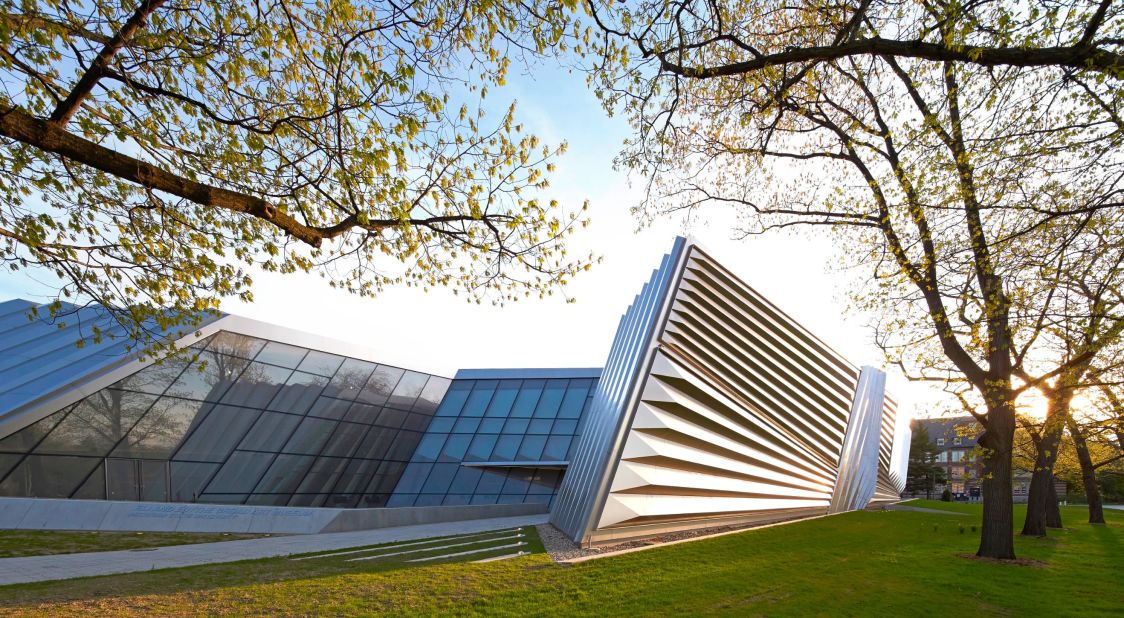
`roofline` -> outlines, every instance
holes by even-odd
[[[540,379],[563,378],[600,378],[602,371],[601,367],[593,368],[497,368],[463,369],[458,370],[454,376],[453,380],[486,379]]]

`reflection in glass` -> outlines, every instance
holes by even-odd
[[[448,379],[435,376],[430,376],[413,407],[413,411],[428,415],[434,414],[437,409],[450,385],[451,381]]]
[[[324,394],[346,400],[354,400],[358,395],[376,367],[374,363],[348,358],[343,363],[332,378]]]
[[[498,381],[494,380],[479,380],[476,384],[468,398],[460,414],[463,417],[479,417],[483,416],[493,396],[498,385]]]
[[[328,382],[327,378],[313,374],[296,371],[290,377],[268,405],[268,409],[300,415],[305,414],[317,399]]]
[[[106,455],[125,435],[156,400],[156,396],[106,388],[88,397],[76,406],[50,434],[35,449],[35,453],[76,454],[102,457]]]
[[[407,410],[411,408],[429,379],[429,375],[410,371],[406,371],[395,387],[387,403],[387,405]]]
[[[274,451],[280,450],[294,430],[301,421],[301,417],[287,414],[272,412],[263,412],[239,446],[243,450]]]
[[[23,453],[30,451],[44,436],[60,422],[72,406],[50,415],[0,440],[0,451]]]
[[[459,416],[462,408],[468,397],[472,389],[473,382],[462,380],[460,381],[454,381],[447,392],[438,409],[435,416]]]
[[[239,357],[245,359],[251,359],[267,344],[265,340],[225,331],[221,331],[210,338],[210,343],[207,347],[207,351],[213,353]]]
[[[325,443],[329,438],[338,422],[317,418],[305,417],[284,448],[283,452],[314,455],[318,454]]]
[[[224,460],[247,432],[260,414],[257,410],[225,405],[216,405],[191,434],[176,453],[173,459],[184,460],[220,462]]]
[[[380,364],[375,370],[356,399],[362,402],[380,406],[386,403],[398,382],[404,374],[404,370]]]
[[[297,369],[301,371],[313,373],[327,377],[332,377],[344,361],[344,357],[316,350],[309,350],[307,354],[301,362]]]
[[[46,498],[67,498],[86,478],[89,473],[101,463],[101,459],[85,457],[30,455],[12,470],[0,485],[0,496],[20,496]]]
[[[140,499],[136,460],[130,459],[107,459],[105,463],[107,495],[109,500],[117,500],[136,501]]]
[[[214,472],[219,468],[219,464],[205,463],[188,463],[173,461],[170,465],[170,472],[171,500],[175,502],[196,502],[203,486]]]
[[[518,380],[503,380],[500,383],[488,407],[485,415],[489,417],[507,417],[519,393],[520,386],[522,382]]]
[[[291,374],[291,370],[264,364],[258,362],[254,362],[249,364],[236,383],[231,386],[222,397],[221,401],[227,404],[258,408],[264,408],[272,399]]]
[[[297,487],[314,460],[314,456],[281,454],[277,457],[263,477],[255,490],[255,493],[292,493]]]
[[[166,394],[178,397],[200,400],[215,401],[219,400],[229,387],[243,372],[249,364],[248,360],[214,353],[205,352],[200,354],[198,359],[185,369],[167,389]]]
[[[110,455],[121,457],[165,459],[169,457],[188,432],[206,416],[213,404],[164,396],[156,401],[116,447]]]
[[[284,367],[294,369],[298,366],[308,351],[307,349],[280,343],[271,340],[255,357],[256,361]]]
[[[219,493],[246,493],[252,490],[274,459],[274,455],[270,454],[236,451],[230,457],[206,488],[204,492],[208,494]]]

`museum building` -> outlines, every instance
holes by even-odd
[[[472,517],[510,505],[550,514],[550,521],[577,542],[596,543],[669,531],[780,520],[857,509],[897,498],[904,485],[909,427],[899,425],[881,370],[851,364],[687,239],[679,238],[623,316],[602,369],[466,369],[451,378],[379,363],[378,354],[361,347],[228,314],[210,316],[191,334],[172,336],[181,352],[156,362],[132,352],[122,337],[89,337],[96,330],[121,334],[101,307],[66,307],[64,329],[29,301],[0,302],[0,497],[348,509],[409,509],[450,519],[475,504]]]

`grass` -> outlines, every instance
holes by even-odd
[[[136,549],[176,545],[214,542],[263,537],[259,534],[137,532],[57,531],[26,530],[0,530],[0,558]]]
[[[101,616],[162,615],[551,615],[646,615],[731,613],[741,615],[945,615],[950,614],[1119,616],[1124,605],[1124,588],[1118,579],[1124,570],[1124,512],[1105,513],[1110,523],[1095,527],[1084,523],[1084,509],[1070,506],[1062,510],[1067,528],[1044,539],[1016,539],[1017,552],[1035,567],[969,559],[979,541],[969,528],[978,521],[979,505],[916,501],[916,506],[972,512],[975,517],[913,512],[857,512],[600,559],[568,567],[551,563],[531,531],[533,555],[487,564],[456,562],[407,568],[403,563],[388,561],[347,562],[341,557],[302,561],[275,559],[0,588],[0,615],[97,615]]]

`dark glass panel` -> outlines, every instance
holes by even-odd
[[[374,460],[355,459],[350,461],[337,482],[333,492],[341,494],[351,494],[363,492],[377,473],[381,462]]]
[[[343,418],[349,421],[367,423],[375,423],[380,412],[381,408],[367,404],[357,402],[352,404]]]
[[[266,345],[267,341],[245,335],[225,331],[221,331],[210,338],[210,342],[206,349],[210,352],[239,357],[245,359],[252,359]]]
[[[472,389],[474,382],[462,380],[458,380],[453,382],[441,403],[436,413],[436,416],[448,416],[453,417],[458,416]]]
[[[410,371],[406,371],[395,387],[386,405],[408,410],[413,407],[414,403],[417,399],[429,378],[427,374],[418,373]]]
[[[309,417],[305,417],[282,451],[289,453],[317,455],[336,427],[337,421],[333,421]]]
[[[163,459],[169,458],[184,437],[197,425],[201,423],[214,404],[163,396],[155,402],[112,452],[111,457]]]
[[[325,391],[326,395],[347,400],[354,400],[367,382],[375,368],[377,364],[351,358],[347,358],[334,375]]]
[[[565,460],[567,455],[572,436],[562,435],[555,435],[548,438],[542,454],[542,459],[548,461],[558,461]]]
[[[328,378],[298,371],[292,374],[278,393],[268,405],[268,409],[302,415],[306,413],[319,396],[328,382]]]
[[[429,463],[411,462],[406,468],[401,477],[394,491],[395,496],[403,494],[417,493],[423,485],[433,465]]]
[[[517,398],[512,408],[510,417],[527,418],[531,417],[534,411],[545,385],[545,380],[537,379],[525,380]]]
[[[72,494],[71,499],[77,499],[106,500],[106,478],[104,464],[100,462],[78,490]]]
[[[324,448],[322,454],[332,456],[346,457],[350,456],[367,432],[369,426],[345,422],[340,422]]]
[[[510,412],[518,394],[522,381],[518,380],[503,380],[499,384],[491,401],[489,404],[485,415],[489,417],[507,417]]]
[[[463,460],[466,451],[470,442],[473,437],[471,434],[451,434],[448,438],[443,448],[439,460],[445,462],[459,462]]]
[[[465,461],[486,461],[490,460],[498,436],[493,434],[483,434],[475,436],[465,456]]]
[[[255,493],[266,494],[275,494],[280,493],[289,494],[296,490],[315,458],[309,455],[294,455],[280,454],[273,462],[254,490]]]
[[[447,433],[452,431],[454,424],[459,422],[464,419],[459,419],[452,417],[434,417],[431,422],[428,428],[428,432],[433,433]]]
[[[259,506],[286,506],[291,498],[291,494],[250,494],[246,499],[245,504]]]
[[[381,406],[386,403],[398,382],[405,372],[401,369],[380,364],[375,370],[357,397],[357,401]]]
[[[236,383],[231,386],[222,397],[221,401],[226,404],[239,405],[261,409],[266,407],[291,374],[291,370],[255,362],[249,364]]]
[[[196,350],[181,350],[175,354],[164,359],[158,363],[154,363],[127,377],[115,383],[112,387],[158,395],[166,390],[191,363],[192,359],[197,352]]]
[[[555,421],[552,419],[532,419],[527,429],[527,434],[548,434],[551,432],[551,428]]]
[[[408,507],[413,506],[414,502],[417,498],[417,494],[406,494],[394,493],[389,499],[386,505],[388,507]]]
[[[137,460],[131,459],[107,459],[105,463],[107,494],[109,500],[117,500],[136,501],[140,499],[137,472]]]
[[[556,417],[562,400],[566,393],[566,386],[568,381],[564,379],[552,379],[547,381],[546,386],[535,408],[534,418],[548,418],[552,419]]]
[[[509,473],[506,481],[500,494],[515,495],[522,496],[526,494],[529,488],[533,475],[533,470],[518,468],[512,468]]]
[[[527,435],[524,439],[521,445],[516,459],[520,461],[534,461],[538,460],[542,453],[547,437],[544,435]]]
[[[413,431],[425,432],[432,417],[420,414],[410,413],[403,424],[402,428]]]
[[[482,468],[464,466],[460,466],[449,488],[448,493],[473,494],[483,472]]]
[[[264,412],[259,417],[249,432],[238,447],[243,450],[271,451],[275,452],[280,450],[302,419],[298,416],[273,412]]]
[[[577,420],[573,420],[557,419],[552,429],[552,433],[557,434],[576,434],[578,422]]]
[[[0,485],[0,495],[48,498],[67,498],[100,463],[100,459],[83,457],[32,455],[27,457],[9,473],[7,477]]]
[[[40,439],[58,424],[73,406],[71,406],[47,416],[0,440],[0,451],[27,453],[38,443]]]
[[[576,419],[580,417],[584,405],[593,381],[590,379],[575,379],[570,381],[558,413],[558,418]]]
[[[397,484],[407,466],[407,464],[401,462],[387,461],[383,461],[380,465],[375,477],[372,478],[367,488],[365,493],[372,494],[392,494]]]
[[[359,508],[378,508],[388,506],[388,503],[390,496],[389,494],[366,494],[362,496],[358,505]]]
[[[421,490],[422,493],[439,494],[443,494],[447,492],[450,484],[460,467],[458,463],[439,463],[434,465],[432,470]]]
[[[398,430],[382,428],[374,425],[369,431],[363,439],[355,454],[356,457],[372,459],[380,459],[387,455],[398,433]]]
[[[460,413],[460,417],[479,417],[483,416],[493,396],[498,385],[498,381],[494,380],[481,380],[477,382]]]
[[[553,498],[553,494],[529,494],[524,498],[523,503],[528,504],[540,504],[549,505]]]
[[[334,493],[328,496],[323,506],[330,508],[353,508],[359,497],[359,494],[348,494]]]
[[[344,361],[344,357],[316,350],[309,350],[308,353],[297,367],[298,370],[316,374],[329,378],[331,378],[341,366]]]
[[[393,428],[399,428],[403,426],[409,414],[408,412],[388,407],[382,409],[375,424]]]
[[[176,397],[199,400],[218,401],[233,383],[246,369],[251,363],[245,359],[204,352],[180,374],[164,393]]]
[[[199,497],[199,502],[215,504],[231,504],[235,505],[240,504],[247,498],[247,494],[218,494],[206,493]]]
[[[294,369],[298,366],[308,351],[304,348],[288,345],[273,341],[270,341],[258,354],[254,359],[258,362],[262,362],[284,367]]]
[[[290,500],[288,506],[295,507],[317,507],[323,504],[327,496],[326,494],[295,494]]]
[[[417,446],[423,434],[401,430],[386,457],[388,459],[399,461],[409,461]]]
[[[472,496],[467,494],[446,494],[442,502],[442,506],[452,506],[465,505],[469,504]]]
[[[483,505],[496,504],[499,496],[496,494],[474,494],[471,499],[470,503],[474,505],[483,504]]]
[[[512,418],[507,420],[503,430],[504,433],[518,434],[522,434],[526,433],[530,422],[530,420],[525,418]]]
[[[472,433],[476,432],[481,423],[482,419],[478,417],[467,417],[458,419],[452,431],[459,433]],[[500,419],[490,419],[493,420],[502,420]]]
[[[175,454],[174,459],[183,460],[221,462],[230,454],[260,414],[257,410],[224,405],[216,405]]]
[[[193,502],[201,492],[203,486],[214,472],[219,468],[219,464],[205,463],[187,463],[174,461],[170,463],[171,497],[172,502]]]
[[[140,460],[141,500],[147,501],[168,502],[168,462],[155,460]]]
[[[20,454],[0,454],[0,479],[3,479],[10,470],[19,462],[22,457]]]
[[[446,435],[442,434],[430,434],[424,436],[415,450],[413,460],[421,462],[431,462],[436,460],[446,439]]]
[[[521,494],[501,494],[497,500],[497,504],[520,504],[524,502],[525,496]]]
[[[206,488],[205,494],[238,493],[242,494],[250,492],[271,464],[274,458],[274,454],[256,453],[236,451],[229,458]]]
[[[420,494],[416,499],[413,506],[439,506],[443,499],[443,494]]]
[[[501,418],[484,418],[480,424],[479,428],[476,430],[480,433],[496,434],[501,432],[503,426],[507,419]]]
[[[343,418],[353,406],[362,404],[353,404],[348,401],[321,396],[317,399],[308,412],[308,416],[313,416],[337,420]]]
[[[480,494],[498,494],[503,486],[507,476],[507,470],[502,468],[484,469],[475,491]]]
[[[297,489],[297,493],[327,493],[331,491],[337,480],[344,471],[349,462],[347,459],[339,458],[318,457]]]
[[[436,376],[430,376],[425,386],[414,404],[413,411],[428,415],[433,415],[441,402],[451,383],[449,379]]]
[[[494,461],[513,461],[517,452],[519,445],[523,438],[523,435],[502,434],[497,442],[491,458]]]
[[[561,472],[557,470],[540,469],[535,471],[535,475],[528,493],[533,495],[552,494],[557,490],[561,476]]]
[[[155,396],[107,388],[89,396],[76,406],[35,449],[36,453],[78,454],[102,457],[106,455],[113,447],[133,426],[155,400]]]

